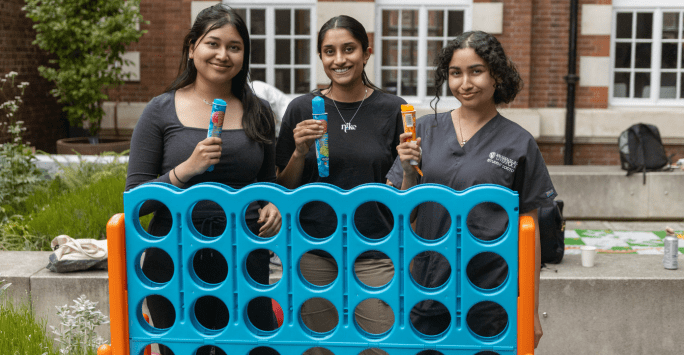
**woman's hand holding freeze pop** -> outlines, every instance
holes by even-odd
[[[321,138],[324,132],[324,127],[322,122],[312,119],[302,121],[298,124],[293,131],[296,148],[293,155],[303,158],[309,152],[310,148],[314,143],[316,139]]]
[[[411,160],[417,161],[420,165],[421,155],[421,138],[417,138],[414,142],[409,140],[413,137],[411,132],[408,132],[401,134],[400,139],[401,143],[397,146],[397,150],[402,166],[405,176],[413,176],[418,174],[414,167],[410,163]]]
[[[191,156],[184,162],[178,165],[170,176],[175,178],[178,182],[178,184],[174,183],[174,179],[171,180],[174,185],[179,186],[183,185],[194,176],[204,173],[209,166],[217,164],[220,160],[222,152],[222,143],[221,138],[215,137],[209,137],[199,142],[196,146]]]

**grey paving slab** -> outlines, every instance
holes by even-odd
[[[51,252],[6,251],[0,251],[0,280],[4,280],[12,284],[7,290],[7,295],[17,301],[28,301],[31,289],[30,284],[30,277],[46,267],[48,263],[48,259]]]

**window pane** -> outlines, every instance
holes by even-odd
[[[442,41],[428,41],[427,44],[427,65],[430,66],[434,66],[434,61],[435,59],[439,54],[442,47]]]
[[[427,90],[426,92],[428,97],[435,96],[436,91],[434,86],[435,84],[435,71],[433,70],[428,70],[426,75],[427,81]]]
[[[630,73],[619,72],[615,73],[614,82],[614,88],[613,97],[625,97],[623,98],[629,97],[630,79]]]
[[[275,69],[275,85],[277,88],[285,93],[291,93],[290,85],[291,79],[291,74],[290,69]]]
[[[275,42],[275,64],[291,64],[290,55],[290,39],[276,39]]]
[[[448,36],[453,37],[457,36],[464,32],[464,11],[448,11]]]
[[[265,64],[265,39],[251,39],[251,52],[250,54],[251,58],[251,63],[258,64]]]
[[[275,11],[275,35],[287,35],[291,34],[290,29],[290,9],[280,9]]]
[[[244,20],[246,21],[247,19],[246,13],[246,9],[240,8],[234,8],[233,10]]]
[[[661,75],[660,98],[669,98],[673,99],[676,98],[676,87],[677,73],[662,73]]]
[[[616,34],[616,38],[621,39],[632,39],[632,12],[629,13],[618,13],[617,16]]]
[[[381,85],[383,89],[389,93],[397,95],[397,70],[382,70],[382,81]]]
[[[302,35],[306,35],[310,34],[310,11],[306,9],[296,9],[295,12],[295,34]]]
[[[398,65],[398,41],[394,40],[382,40],[382,66],[394,66]]]
[[[251,9],[251,14],[250,35],[265,35],[266,33],[265,14],[265,10],[261,9]]]
[[[402,10],[402,30],[401,35],[405,37],[418,37],[418,10]]]
[[[616,43],[615,58],[615,68],[631,68],[631,53],[632,43]]]
[[[635,73],[634,96],[636,98],[650,98],[650,73]]]
[[[418,66],[418,42],[414,41],[404,40],[402,43],[402,59],[401,66]]]
[[[668,69],[672,69],[677,67],[677,47],[678,47],[677,43],[662,43],[661,64],[661,68]]]
[[[635,62],[635,68],[651,68],[651,43],[636,43]]]
[[[398,10],[383,10],[383,17],[382,24],[383,28],[382,32],[382,36],[398,36]]]
[[[310,64],[310,57],[309,53],[310,49],[309,45],[310,41],[307,39],[295,39],[295,64]]]
[[[264,68],[251,68],[250,73],[251,71],[251,79],[253,80],[266,81],[266,69]]]
[[[402,72],[401,91],[401,95],[412,96],[417,95],[417,70],[403,70]]]
[[[662,39],[678,39],[679,25],[679,13],[663,13],[663,28]]]
[[[428,36],[435,37],[437,36],[440,37],[444,36],[444,11],[438,10],[440,11],[428,11]]]
[[[310,91],[310,69],[295,69],[295,93],[306,93]]]
[[[641,39],[651,39],[652,37],[653,17],[653,13],[637,13],[636,30],[636,38]]]

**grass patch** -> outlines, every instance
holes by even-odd
[[[26,305],[14,305],[10,300],[0,300],[0,354],[13,355],[58,355],[59,351],[53,346],[53,340],[45,332],[45,321],[36,319],[30,308]]]

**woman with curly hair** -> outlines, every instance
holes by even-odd
[[[474,31],[458,36],[442,49],[436,60],[434,113],[418,119],[416,131],[418,139],[414,142],[405,142],[411,133],[401,135],[402,143],[397,146],[398,157],[387,176],[389,182],[403,190],[419,184],[438,183],[460,191],[478,184],[497,184],[511,189],[519,193],[519,213],[534,218],[536,228],[536,277],[535,290],[538,296],[540,253],[537,209],[551,203],[556,194],[540,151],[532,135],[517,124],[503,117],[497,110],[498,104],[511,102],[522,88],[522,81],[515,67],[496,38],[486,32]],[[469,212],[466,223],[469,231],[479,239],[494,240],[505,232],[508,222],[507,216],[501,207],[492,203],[482,203]],[[482,253],[469,261],[466,273],[472,283],[483,289],[493,289],[505,282],[508,275],[508,266],[500,256],[492,253]],[[502,307],[492,302],[482,302],[467,310],[466,324],[474,333],[484,337],[492,337],[504,331],[508,323],[508,317]],[[411,272],[414,279],[424,287],[436,287],[445,283],[451,272],[449,262],[437,252],[426,252],[415,256]],[[436,301],[428,300],[417,304],[411,311],[411,320],[417,330],[430,336],[444,332],[451,323],[451,317],[445,306]],[[451,223],[449,214],[440,204],[425,203],[418,206],[414,215],[416,233],[425,239],[438,239],[447,232]],[[462,104],[448,112],[436,113],[442,85],[446,82],[453,96]],[[535,306],[535,347],[543,334]],[[410,160],[417,160],[425,176],[419,176],[410,164]]]

